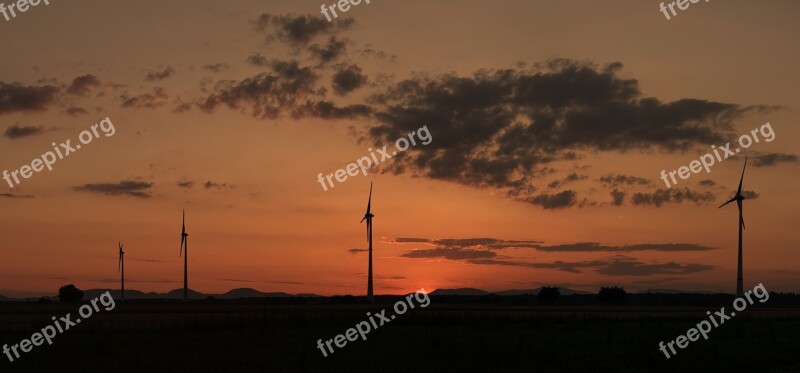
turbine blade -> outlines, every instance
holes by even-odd
[[[745,161],[743,168],[742,175],[741,173],[740,181],[737,192],[737,195],[741,195],[742,191],[743,178],[746,167],[747,159],[747,155]]]
[[[361,220],[359,223],[361,223],[367,218],[366,214]]]
[[[185,240],[186,237],[182,235],[181,238],[181,242],[180,247],[179,258],[182,254]]]
[[[719,208],[720,208],[734,201],[736,201],[736,197],[734,197],[732,198],[726,202],[719,206]]]
[[[185,233],[185,210],[183,210],[182,215],[182,233]]]
[[[370,185],[370,190],[367,209],[367,214],[369,214],[371,210],[371,203],[372,185],[372,181]]]

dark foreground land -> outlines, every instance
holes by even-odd
[[[386,299],[376,306],[330,304],[278,305],[255,302],[117,303],[114,311],[98,313],[55,338],[52,346],[36,347],[13,363],[0,354],[0,372],[417,372],[800,372],[800,308],[749,308],[710,332],[709,340],[693,342],[668,361],[658,349],[659,341],[670,341],[708,317],[705,312],[720,309],[709,306],[684,307],[602,306],[532,306],[455,304],[433,300],[428,308],[411,310],[368,334],[366,341],[352,342],[325,358],[317,347],[317,339],[328,340],[367,319],[366,313],[392,307],[394,300]],[[51,317],[77,312],[77,304],[0,304],[0,344],[15,344],[52,322]]]

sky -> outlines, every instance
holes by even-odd
[[[124,243],[126,289],[163,292],[182,287],[183,259],[178,255],[183,208],[189,235],[189,287],[210,295],[246,287],[268,292],[363,295],[366,291],[367,247],[364,216],[371,182],[376,294],[468,287],[495,291],[552,285],[588,291],[615,284],[631,291],[666,289],[734,292],[736,279],[737,205],[717,208],[735,193],[746,155],[748,160],[744,183],[744,287],[762,284],[771,291],[800,291],[800,238],[793,229],[800,220],[797,190],[800,89],[800,52],[790,36],[800,34],[795,15],[800,4],[786,0],[698,2],[667,20],[656,1],[589,2],[585,1],[373,1],[355,6],[328,22],[316,1],[229,1],[111,2],[87,1],[42,3],[0,24],[0,170],[16,171],[65,143],[80,144],[82,130],[93,140],[27,178],[0,183],[0,294],[7,296],[51,295],[68,282],[84,289],[119,287],[117,242]],[[667,188],[660,175],[690,164],[710,152],[754,130],[762,140]],[[429,137],[360,174],[335,182],[336,171],[387,146],[412,132]],[[318,175],[333,175],[334,187],[323,188]]]

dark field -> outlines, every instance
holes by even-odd
[[[327,340],[366,319],[366,312],[391,307],[392,303],[373,306],[347,305],[179,304],[120,304],[110,312],[102,311],[53,339],[53,345],[36,347],[11,364],[3,354],[0,371],[29,372],[292,372],[299,371],[328,372],[448,372],[453,371],[532,372],[800,372],[800,308],[751,308],[709,332],[709,340],[693,342],[668,361],[658,349],[658,342],[672,340],[707,317],[705,311],[719,309],[710,307],[569,306],[565,307],[492,306],[435,304],[435,300],[428,308],[411,310],[368,334],[368,340],[352,342],[325,358],[316,345],[318,339]],[[1,304],[0,343],[15,344],[52,322],[51,317],[77,312],[77,307],[54,304]]]

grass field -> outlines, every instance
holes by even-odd
[[[668,361],[658,349],[658,342],[672,340],[706,318],[707,307],[529,307],[432,304],[429,308],[412,310],[367,335],[367,341],[352,342],[325,358],[317,347],[317,339],[328,340],[367,319],[366,314],[392,305],[303,305],[289,306],[230,304],[118,304],[113,311],[98,313],[55,338],[52,346],[37,347],[12,363],[3,356],[0,371],[29,372],[251,372],[341,371],[356,372],[448,372],[453,371],[532,372],[800,372],[800,309],[752,308],[710,332],[708,341],[693,342]],[[51,317],[76,312],[77,307],[57,304],[0,304],[0,343],[15,344],[52,322]]]

